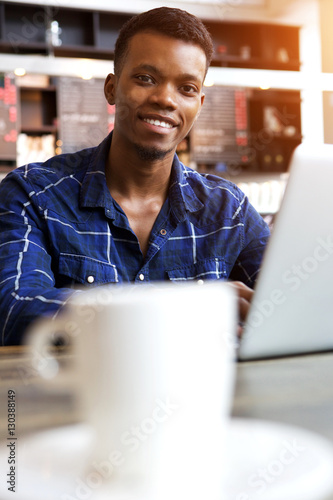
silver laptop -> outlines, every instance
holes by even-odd
[[[257,359],[333,350],[333,145],[311,145],[303,143],[295,149],[290,166],[290,175],[280,210],[277,215],[271,237],[264,256],[262,267],[238,352],[239,360]]]

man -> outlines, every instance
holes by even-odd
[[[217,177],[200,175],[181,164],[175,154],[178,143],[186,137],[199,114],[204,100],[203,84],[213,51],[211,38],[201,21],[184,11],[162,7],[133,17],[121,30],[115,47],[115,74],[109,74],[104,85],[107,102],[116,106],[114,130],[98,147],[52,158],[43,164],[37,163],[18,168],[7,176],[0,188],[0,331],[3,344],[21,344],[26,327],[39,315],[56,315],[79,285],[91,286],[122,282],[145,283],[161,280],[183,281],[188,280],[227,279],[237,282],[243,317],[246,312],[269,232],[266,225],[237,187]]]

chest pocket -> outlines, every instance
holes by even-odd
[[[176,268],[171,270],[167,270],[167,275],[171,281],[201,280],[226,279],[226,267],[224,259],[220,258],[215,258],[213,259],[202,260],[190,265]]]
[[[94,285],[118,282],[118,275],[116,267],[114,265],[106,263],[87,257],[68,254],[60,254],[59,261],[59,274],[63,282],[60,286],[67,282],[68,283],[93,284]]]

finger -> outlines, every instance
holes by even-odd
[[[239,297],[241,297],[250,302],[251,302],[253,295],[254,291],[243,283],[238,281],[233,281],[235,282],[228,282],[230,286],[232,286],[237,292]]]
[[[237,327],[237,336],[239,340],[242,336],[244,327],[243,328],[243,323],[239,323]]]
[[[245,321],[250,308],[250,302],[242,297],[239,297],[238,301],[239,313],[240,320],[244,322]]]

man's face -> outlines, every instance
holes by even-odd
[[[167,154],[173,154],[178,144],[189,132],[201,108],[204,98],[202,91],[206,68],[206,57],[204,51],[198,46],[156,33],[143,32],[135,35],[130,41],[124,64],[118,77],[112,75],[107,78],[105,90],[108,101],[116,105],[115,125],[113,139],[124,148],[133,148],[152,159],[162,158]]]

